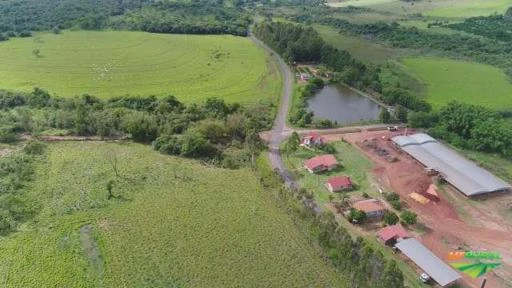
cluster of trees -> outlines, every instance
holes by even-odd
[[[53,31],[57,33],[62,29],[75,27],[88,30],[98,30],[107,28],[165,33],[220,34],[246,35],[252,18],[250,14],[241,7],[242,1],[233,1],[229,5],[225,5],[224,1],[206,0],[198,0],[190,2],[178,1],[128,0],[62,0],[58,1],[50,0],[8,0],[0,2],[0,41],[13,37],[31,37],[31,31]]]
[[[409,124],[413,127],[429,128],[429,132],[432,136],[441,138],[459,147],[469,149],[486,152],[498,153],[504,156],[508,157],[512,156],[512,124],[508,121],[499,113],[490,109],[480,106],[465,104],[454,101],[441,108],[439,112],[424,113],[426,112],[411,113],[409,116]]]
[[[500,41],[511,42],[512,40],[512,7],[510,7],[505,15],[495,15],[484,17],[474,17],[465,19],[463,22],[449,24],[444,26],[452,29],[466,32]]]
[[[272,189],[268,191],[276,191],[276,194],[282,205],[289,215],[293,217],[295,224],[308,232],[314,242],[320,246],[330,261],[349,283],[349,287],[367,287],[404,288],[404,278],[395,261],[385,259],[382,253],[374,249],[361,236],[354,239],[345,228],[339,225],[331,212],[322,213],[318,214],[309,200],[310,196],[305,189],[288,190],[279,182],[279,177],[264,161],[258,161],[258,167],[262,183]]]
[[[324,65],[335,72],[334,81],[340,81],[357,88],[364,89],[379,89],[379,71],[373,67],[364,64],[356,60],[346,51],[337,49],[329,45],[323,40],[318,32],[310,27],[306,27],[289,23],[271,22],[262,22],[254,27],[254,34],[281,55],[289,62],[316,62]]]
[[[316,78],[309,80],[308,84],[303,87],[299,88],[297,102],[289,118],[290,123],[295,125],[299,127],[305,127],[313,122],[314,113],[310,111],[309,113],[307,110],[307,100],[312,96],[319,90],[323,88],[324,84],[323,80]]]
[[[44,144],[37,142],[28,142],[20,153],[15,153],[9,156],[0,158],[0,235],[4,235],[15,230],[20,224],[34,216],[35,212],[33,203],[29,203],[24,196],[25,187],[31,180],[34,174],[34,169],[33,164],[37,156],[42,154],[44,149]]]
[[[252,15],[245,10],[237,6],[231,7],[225,6],[222,1],[213,1],[203,0],[201,1],[184,2],[178,1],[159,1],[140,9],[134,10],[117,17],[112,17],[109,22],[109,27],[116,29],[135,30],[160,33],[212,34],[231,34],[241,36],[246,36],[248,32],[248,28],[252,20]]]
[[[271,128],[273,109],[270,104],[259,103],[246,108],[236,104],[226,104],[223,100],[212,98],[200,104],[185,105],[172,96],[157,98],[153,96],[145,97],[120,97],[104,101],[89,95],[72,98],[61,98],[51,97],[46,91],[37,88],[30,94],[0,91],[0,128],[0,141],[15,141],[18,133],[28,132],[37,135],[44,131],[51,129],[65,130],[77,135],[94,135],[105,137],[128,135],[136,142],[153,143],[153,147],[160,152],[194,158],[201,158],[228,168],[236,168],[249,163],[253,155],[258,152],[261,146],[257,132]]]

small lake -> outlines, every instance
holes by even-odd
[[[379,118],[380,110],[380,106],[375,102],[346,87],[341,86],[327,85],[308,100],[308,111],[314,112],[315,119],[327,119],[332,121],[336,121],[340,124],[347,124],[367,120],[376,120]]]

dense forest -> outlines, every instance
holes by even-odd
[[[223,100],[212,98],[203,103],[186,106],[171,96],[159,99],[153,96],[147,97],[121,97],[103,101],[89,95],[73,98],[52,98],[46,91],[36,88],[32,93],[19,93],[0,91],[0,142],[14,142],[20,133],[30,133],[36,137],[45,131],[54,131],[78,135],[109,137],[117,137],[129,134],[134,141],[148,143],[152,142],[155,149],[163,153],[202,159],[209,163],[228,168],[236,168],[249,164],[251,158],[256,151],[261,148],[257,132],[271,128],[273,109],[269,104],[258,104],[248,107],[243,107],[238,104],[226,104]]]
[[[327,44],[321,37],[317,31],[310,27],[287,23],[264,22],[257,25],[254,29],[255,35],[283,56],[288,62],[314,62],[322,64],[334,71],[333,82],[342,82],[354,87],[372,92],[383,93],[379,96],[385,104],[394,105],[400,105],[415,111],[431,111],[431,106],[423,100],[413,96],[410,92],[402,88],[394,86],[389,86],[383,87],[379,77],[380,68],[368,65],[356,60],[346,51],[337,49]]]
[[[23,37],[30,36],[32,31],[47,31],[52,30],[57,33],[61,29],[77,28],[91,30],[97,30],[109,28],[164,33],[220,34],[246,35],[252,17],[247,11],[236,5],[226,6],[223,1],[203,0],[188,2],[183,2],[143,0],[63,0],[59,1],[49,0],[9,0],[0,2],[0,40],[5,40],[11,37]]]
[[[486,152],[498,153],[506,157],[512,157],[512,123],[506,121],[502,115],[495,111],[480,106],[465,104],[457,102],[452,102],[437,111],[428,113],[421,112],[417,113],[411,113],[408,117],[410,125],[414,127],[429,128],[428,132],[433,136],[443,139],[461,148],[469,149]]]

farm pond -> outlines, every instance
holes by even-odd
[[[346,87],[334,85],[326,85],[314,95],[308,99],[308,111],[313,111],[315,119],[327,119],[332,121],[336,121],[340,124],[346,124],[368,120],[376,120],[379,118],[380,108],[379,104],[368,98]]]

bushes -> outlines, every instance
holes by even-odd
[[[417,214],[408,210],[404,210],[400,215],[400,217],[405,224],[411,225],[416,224],[417,220]]]
[[[384,215],[383,220],[386,225],[393,225],[399,222],[399,218],[394,212],[386,211]]]

